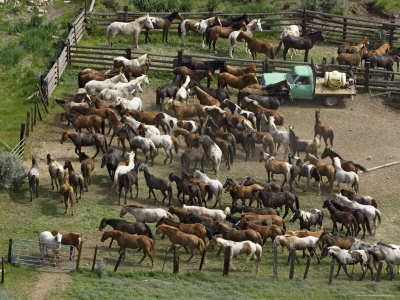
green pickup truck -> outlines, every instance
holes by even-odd
[[[291,87],[291,91],[290,92],[293,99],[321,99],[325,105],[329,107],[336,106],[339,102],[343,101],[347,98],[353,98],[356,94],[356,90],[353,84],[346,84],[346,86],[339,89],[333,89],[328,86],[324,86],[324,78],[315,77],[310,66],[295,66],[293,70],[288,73],[264,73],[262,77],[262,84],[267,85],[279,82],[283,80],[287,80]]]

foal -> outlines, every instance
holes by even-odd
[[[77,203],[79,198],[80,200],[84,183],[84,179],[83,176],[74,171],[72,164],[68,159],[65,163],[64,168],[65,169],[67,169],[69,174],[69,181],[72,186],[76,196],[77,201]],[[78,197],[77,192],[78,184],[80,188],[80,195],[78,199]]]
[[[315,124],[314,128],[315,132],[314,139],[318,134],[320,138],[320,140],[322,136],[323,138],[327,148],[328,146],[327,141],[329,138],[330,142],[332,148],[333,146],[334,132],[332,127],[329,125],[325,123],[320,120],[320,110],[316,110],[315,113]]]
[[[81,152],[79,156],[79,160],[81,163],[81,170],[83,177],[84,181],[84,185],[86,189],[86,193],[88,190],[88,185],[91,183],[90,178],[91,175],[95,168],[95,165],[93,159],[90,158],[85,152]]]

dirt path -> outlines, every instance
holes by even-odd
[[[45,299],[50,296],[51,292],[56,289],[61,289],[63,292],[71,279],[70,275],[68,273],[60,271],[48,269],[43,270],[39,268],[37,272],[39,279],[33,288],[30,293],[30,299],[35,300],[40,300]]]

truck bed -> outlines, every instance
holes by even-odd
[[[318,96],[324,95],[329,96],[336,96],[334,95],[340,96],[338,95],[347,96],[356,95],[356,91],[354,87],[335,89],[330,88],[329,86],[325,86],[323,85],[324,81],[324,78],[318,77],[316,78],[315,91],[315,95]]]

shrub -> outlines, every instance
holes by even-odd
[[[375,0],[374,2],[377,7],[388,11],[396,9],[400,9],[400,1],[396,0]]]
[[[0,164],[2,171],[0,185],[8,189],[17,189],[21,187],[24,183],[24,178],[27,176],[20,160],[13,155],[8,152],[2,151],[0,149]]]
[[[158,11],[189,11],[192,9],[193,5],[193,1],[177,0],[130,0],[130,4],[131,2],[138,10],[147,12]]]
[[[95,268],[95,273],[101,278],[107,275],[107,271],[106,264],[104,260],[105,259],[101,259],[101,260],[97,265],[96,270]]]
[[[13,42],[7,42],[9,43],[1,44],[0,42],[0,65],[4,67],[9,67],[14,66],[19,63],[20,60],[23,54],[23,51]]]
[[[343,14],[345,10],[345,0],[303,0],[303,6],[304,6],[309,10],[318,11],[322,12],[329,13]]]
[[[24,19],[21,19],[17,20],[13,20],[9,22],[8,29],[8,33],[11,34],[21,33],[22,31],[26,29],[27,25],[26,21]]]

